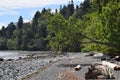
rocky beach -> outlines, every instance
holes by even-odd
[[[55,55],[43,54],[27,55],[27,57],[23,58],[20,57],[19,59],[10,59],[2,61],[0,61],[0,80],[85,80],[85,74],[88,70],[88,67],[92,64],[96,62],[100,62],[100,58],[94,58],[91,56],[86,57],[86,55],[89,53],[67,53],[63,55]],[[80,64],[82,68],[78,71],[76,71],[75,72],[74,67],[79,64]],[[119,79],[119,72],[114,72],[117,79],[118,77]],[[72,79],[67,79],[70,78]]]

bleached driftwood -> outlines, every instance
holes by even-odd
[[[95,54],[94,53],[93,57],[98,58],[99,58],[103,57],[103,53],[94,52]]]
[[[76,72],[77,71],[81,69],[81,65],[77,65],[75,68]]]
[[[109,79],[113,79],[114,78],[112,73],[111,72],[108,68],[108,67],[105,66],[101,64],[95,64],[90,67],[92,68],[88,68],[89,70],[87,71],[89,72],[85,74],[85,78],[88,79],[97,79],[99,75],[100,77],[100,75],[105,76],[102,78]]]
[[[114,70],[120,70],[120,66],[116,64],[105,61],[102,61],[101,64]]]

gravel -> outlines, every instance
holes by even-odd
[[[77,76],[78,80],[85,80],[84,78],[85,74],[87,71],[89,66],[94,63],[96,62],[100,62],[100,59],[98,58],[89,57],[85,57],[86,54],[89,54],[87,53],[67,53],[66,55],[52,56],[43,56],[42,54],[42,56],[38,54],[33,56],[28,56],[30,57],[20,59],[12,60],[11,61],[5,60],[0,62],[0,80],[62,80],[60,79],[62,75],[62,74],[66,73],[69,74],[67,73]],[[82,66],[82,69],[78,71],[76,71],[75,72],[74,67],[79,64]],[[119,79],[118,74],[120,72],[115,72],[117,78],[118,77]],[[68,75],[66,78],[69,77]],[[67,80],[69,80],[68,78]]]
[[[22,80],[85,80],[85,78],[84,78],[86,71],[87,73],[88,68],[93,62],[97,62],[101,60],[99,59],[94,58],[94,59],[90,57],[85,57],[86,54],[77,53],[73,54],[75,53],[70,53],[69,56],[65,57],[65,58],[58,61],[54,63],[42,71],[38,72],[40,73],[34,74],[30,77],[26,77],[26,78]],[[78,71],[75,71],[74,68],[77,64],[78,65],[79,63],[82,67],[82,69]],[[76,76],[75,78],[77,77],[78,79],[71,79],[69,78],[71,77],[66,75],[71,75]],[[63,77],[63,74],[67,76],[65,76],[66,79],[61,78]]]

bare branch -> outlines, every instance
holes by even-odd
[[[102,42],[95,40],[85,35],[81,34],[82,37],[87,39],[91,41],[87,42],[80,42],[84,44],[85,43],[94,43],[103,45],[114,48],[119,49],[117,46],[118,45],[111,44],[113,43]]]

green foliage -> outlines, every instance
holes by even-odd
[[[113,1],[110,2],[105,5],[107,6],[102,6],[102,11],[103,12],[99,13],[96,11],[97,12],[93,12],[89,14],[88,14],[84,17],[85,21],[85,29],[84,34],[89,37],[95,40],[100,42],[109,43],[109,45],[101,45],[93,43],[85,45],[85,46],[84,50],[88,50],[101,51],[106,52],[104,51],[119,50],[120,45],[119,42],[120,40],[118,36],[120,36],[119,31],[120,33],[119,29],[120,30],[119,26],[120,20],[120,4],[115,2],[111,2]],[[88,39],[86,40],[85,38],[84,40],[88,41],[92,41]],[[113,49],[113,47],[116,48],[118,49]],[[111,47],[109,46],[112,45]]]
[[[10,24],[9,23],[6,29],[6,32],[7,38],[12,38],[13,33],[16,28],[16,27],[12,21]]]
[[[17,48],[17,41],[12,39],[8,39],[7,44],[8,49],[11,50],[16,50]]]
[[[90,51],[109,52],[120,51],[120,43],[119,45],[120,39],[120,1],[118,0],[84,0],[84,2],[79,5],[76,5],[76,8],[74,8],[74,4],[73,0],[71,0],[68,5],[66,5],[60,6],[60,9],[58,13],[57,8],[55,13],[51,13],[51,9],[47,9],[43,8],[42,12],[38,11],[36,12],[31,22],[25,23],[24,24],[22,16],[20,16],[16,24],[12,22],[5,28],[4,25],[0,31],[0,50],[8,50],[6,49],[13,50],[51,50],[58,54],[59,54],[66,51]]]
[[[66,31],[67,35],[66,37],[67,37],[68,46],[66,47],[69,47],[68,51],[81,51],[81,46],[80,45],[82,44],[80,44],[82,40],[81,37],[82,24],[83,22],[79,19],[74,18],[76,17],[70,17],[68,21],[68,26],[67,24],[68,28],[67,26],[67,33]]]
[[[37,11],[34,16],[33,18],[32,27],[33,34],[35,35],[37,31],[38,25],[39,27],[38,20],[40,18],[41,14],[39,11]]]
[[[67,26],[67,22],[65,18],[60,14],[55,14],[54,16],[50,18],[50,21],[48,26],[47,29],[49,33],[47,37],[47,38],[49,41],[49,45],[53,51],[61,51],[65,48],[62,48],[66,45],[63,46],[64,42],[64,34],[65,36],[64,31],[65,31],[67,27],[65,26]]]
[[[23,20],[22,16],[20,16],[17,23],[17,50],[21,50],[22,48],[21,49],[22,41],[22,32],[23,24]]]
[[[17,23],[17,27],[20,29],[22,29],[23,25],[23,20],[22,16],[20,16]]]
[[[120,24],[119,26],[120,22],[120,3],[114,2],[109,2],[104,8],[103,6],[103,10],[101,15],[100,15],[102,23],[104,26],[104,28],[103,28],[106,33],[108,33],[108,34],[107,38],[109,42],[115,45],[117,45],[115,46],[119,48],[120,47],[119,40],[120,42],[120,38],[117,36],[120,36]],[[104,21],[106,22],[103,22]]]
[[[7,48],[7,42],[5,38],[0,38],[0,50],[6,50]]]
[[[73,0],[71,0],[71,2],[66,6],[67,5],[62,6],[64,7],[60,6],[60,13],[67,19],[69,19],[70,15],[71,17],[74,12],[74,5]]]
[[[0,37],[2,37],[6,38],[7,35],[5,31],[5,27],[3,25],[2,28],[0,31]]]
[[[51,16],[50,22],[47,28],[49,33],[48,37],[47,38],[49,41],[49,45],[53,51],[57,52],[58,51],[62,52],[65,51],[80,51],[81,49],[80,43],[81,39],[80,41],[81,37],[80,34],[81,28],[80,30],[82,22],[82,21],[78,19],[78,21],[76,18],[72,17],[70,17],[68,21],[60,14],[55,14],[52,18]]]

